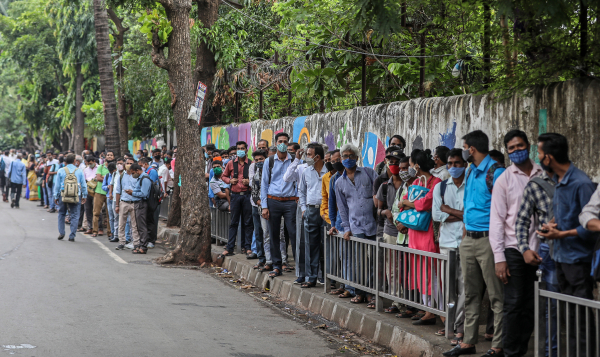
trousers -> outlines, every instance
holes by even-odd
[[[282,216],[285,223],[286,228],[290,237],[290,243],[294,248],[296,245],[296,215],[297,205],[296,201],[279,201],[271,199],[268,199],[269,218],[270,238],[270,251],[273,262],[273,268],[281,270],[282,264],[282,256],[280,246],[281,240],[280,231]]]

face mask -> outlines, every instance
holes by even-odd
[[[237,157],[242,158],[244,158],[246,156],[246,152],[243,150],[237,150]]]
[[[413,167],[409,167],[408,170],[408,174],[410,178],[412,178],[416,177],[417,172],[415,168]]]
[[[277,146],[277,150],[282,153],[287,151],[287,144],[285,143],[279,143]]]
[[[389,169],[392,175],[398,175],[400,171],[399,165],[389,165]]]
[[[464,167],[452,167],[448,169],[448,171],[452,177],[456,179],[460,177],[464,174],[466,168]]]
[[[463,149],[462,152],[462,157],[464,161],[468,161],[471,156],[469,152],[469,149]]]
[[[516,150],[511,153],[508,154],[510,160],[514,163],[518,165],[523,163],[529,158],[529,154],[527,149],[522,149],[524,150]]]
[[[226,159],[223,161],[224,165],[225,165],[231,160],[227,159]]]
[[[138,161],[140,157],[138,154],[135,154],[134,157],[136,161]]]
[[[312,158],[307,157],[305,160],[306,164],[309,166],[314,166],[315,162],[314,158],[310,157]]]
[[[260,170],[262,170],[264,165],[264,161],[262,162],[256,162],[256,167]]]
[[[137,179],[138,177],[139,179],[140,174],[136,173],[132,174],[132,177]]]
[[[550,162],[550,158],[548,158],[549,160],[548,165],[546,165],[543,163],[547,156],[545,155],[543,159],[540,161],[540,165],[543,170],[549,173],[553,173],[553,171],[551,167],[549,165],[551,161]]]
[[[404,182],[408,182],[411,178],[410,173],[406,171],[399,171],[399,175],[402,181]]]
[[[215,175],[216,176],[217,176],[221,175],[223,171],[221,167],[215,167],[214,169],[213,167],[213,171]]]
[[[325,165],[328,171],[330,172],[335,170],[335,169],[332,163],[331,162],[327,162]]]
[[[345,167],[344,167],[343,163],[339,162],[337,162],[333,164],[334,169],[339,172],[342,173],[340,172],[344,171]]]
[[[132,165],[128,164],[126,166],[125,164],[125,168],[128,172],[129,171],[131,166]]]
[[[206,152],[204,154],[206,160],[208,158],[208,154]]]
[[[161,158],[161,156],[159,155],[157,155],[155,156],[154,157],[155,160],[160,160]]]
[[[39,154],[35,154],[35,157],[38,158],[41,156]]]
[[[346,159],[342,161],[343,166],[346,168],[352,168],[356,166],[356,162],[358,161],[351,159]]]
[[[120,164],[115,165],[117,166],[118,171],[123,171],[123,166],[124,165]]]

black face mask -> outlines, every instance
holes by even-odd
[[[326,164],[325,162],[325,165],[327,169],[327,170],[331,172],[331,171],[335,170],[335,169],[332,163],[331,162],[327,162]]]
[[[341,173],[345,169],[344,165],[341,162],[337,162],[333,164],[334,169]]]
[[[291,155],[291,159],[292,161],[295,160],[296,154],[294,153],[288,153]]]
[[[542,169],[548,173],[551,173],[552,175],[553,171],[552,168],[549,166],[544,164],[543,162],[546,158],[547,156],[545,155],[543,159],[540,161],[540,165]],[[550,162],[550,159],[549,160]]]
[[[160,160],[161,156],[160,155],[156,155],[155,157],[154,155],[154,159],[159,160]]]

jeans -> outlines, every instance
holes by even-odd
[[[273,261],[273,268],[281,270],[282,264],[282,258],[280,246],[281,241],[279,231],[280,233],[281,220],[283,216],[285,225],[290,237],[290,243],[294,248],[296,245],[296,214],[297,204],[294,200],[288,201],[279,201],[271,199],[268,199],[268,205],[270,217],[269,221],[270,235],[270,247],[271,257]]]
[[[11,183],[11,199],[15,204],[16,207],[19,207],[20,197],[21,199],[22,188],[22,184],[20,183]]]
[[[238,231],[238,227],[241,220],[243,232],[242,233],[241,245],[246,252],[251,249],[252,236],[253,232],[252,213],[252,207],[250,201],[251,197],[248,191],[243,195],[232,193],[230,200],[231,204],[230,210],[231,214],[231,219],[229,229],[229,233],[228,242],[226,248],[228,252],[233,253],[235,248],[237,235]]]
[[[261,221],[262,217],[258,207],[252,206],[252,213],[254,228],[254,234],[256,246],[256,253],[258,257],[260,263],[265,263],[266,259],[264,245],[264,234],[263,227]]]
[[[115,214],[113,204],[113,200],[112,200],[107,197],[106,203],[108,215],[109,225],[110,234],[113,238],[115,234]]]
[[[59,201],[58,224],[58,230],[60,235],[65,235],[65,218],[68,210],[70,214],[70,230],[69,239],[74,239],[76,235],[79,217],[79,209],[81,205],[79,202],[75,203],[63,203],[60,194],[58,197]]]
[[[503,340],[504,352],[507,357],[517,357],[525,355],[527,351],[529,340],[533,332],[535,325],[534,312],[535,314],[534,297],[534,283],[536,279],[536,273],[537,267],[525,263],[523,256],[517,249],[511,248],[507,248],[504,252],[510,275],[508,278],[508,283],[504,285],[504,293],[503,316],[504,325],[503,330]]]
[[[322,257],[323,253],[322,249],[323,243],[323,220],[320,215],[320,208],[308,206],[304,213],[305,250],[305,264],[306,274],[309,283],[315,283],[318,276],[319,265],[322,264]]]
[[[47,193],[49,205],[50,210],[51,209],[58,209],[58,208],[54,200],[52,186],[51,184],[46,184]]]
[[[306,277],[306,246],[305,248],[306,240],[306,236],[304,226],[304,220],[302,216],[301,207],[300,205],[297,205],[296,214],[296,243],[293,247],[292,251],[295,253],[294,258],[296,262],[296,275],[298,278],[302,278]]]
[[[546,357],[558,357],[557,334],[557,324],[558,320],[557,315],[557,301],[554,299],[550,299],[550,304],[546,309],[545,319],[546,323]],[[538,252],[542,262],[539,267],[542,272],[542,281],[546,283],[546,290],[554,292],[560,292],[557,278],[555,262],[551,258],[549,245],[545,243],[541,243]],[[552,331],[548,331],[548,314],[550,314],[551,324]],[[551,341],[552,354],[549,353],[549,338]]]

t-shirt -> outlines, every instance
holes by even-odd
[[[387,204],[387,208],[390,209],[394,206],[394,202],[396,198],[396,189],[393,183],[393,178],[391,178],[385,183],[381,184],[377,193],[376,198],[381,201],[385,202]],[[398,236],[398,231],[393,221],[391,222],[386,218],[384,218],[384,233],[393,236]],[[383,190],[387,185],[387,196],[384,198]],[[393,214],[391,219],[394,219]],[[403,188],[401,184],[400,189]]]
[[[105,165],[99,165],[97,169],[96,174],[98,174],[102,176],[109,174],[109,170],[107,169]],[[101,194],[102,195],[106,195],[107,193],[106,191],[102,190],[102,182],[99,182],[97,186],[96,185],[95,193]]]
[[[377,195],[382,184],[387,182],[389,179],[387,172],[387,170],[383,170],[382,174],[381,175],[377,177],[373,184],[373,195],[378,199]],[[377,222],[380,227],[384,226],[385,222],[383,222],[387,219],[379,217]],[[389,204],[388,207],[386,208],[389,208]],[[385,229],[384,232],[385,234]]]
[[[215,194],[215,199],[219,199],[216,194],[216,193],[221,192],[225,193],[225,189],[230,188],[230,185],[225,183],[224,181],[215,177],[213,177],[210,181],[209,185],[212,190]]]

